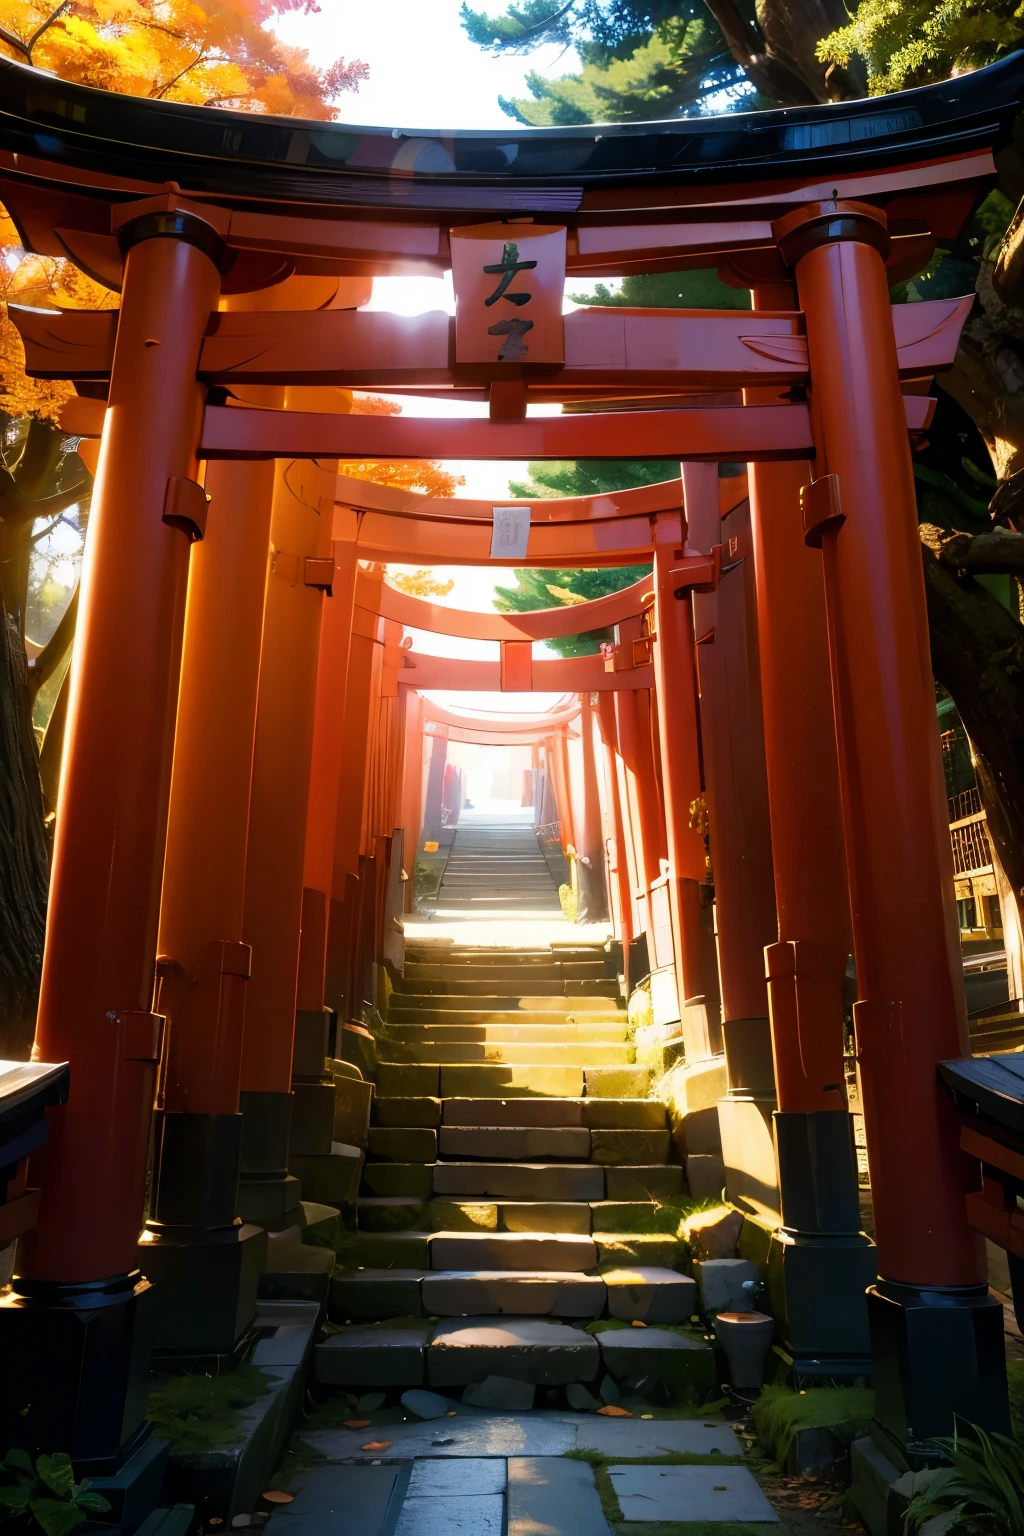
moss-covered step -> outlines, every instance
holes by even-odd
[[[685,1214],[681,1206],[650,1201],[636,1201],[628,1202],[602,1201],[591,1203],[592,1230],[605,1233],[654,1234],[666,1234],[677,1235]]]
[[[366,1149],[374,1088],[372,1083],[363,1081],[361,1073],[356,1066],[344,1061],[332,1061],[328,1063],[335,1086],[333,1139],[338,1142]]]
[[[668,1130],[606,1129],[595,1129],[590,1132],[591,1138],[591,1156],[594,1162],[606,1165],[628,1166],[665,1164],[669,1160],[671,1141]],[[371,1151],[373,1145],[371,1132]]]
[[[650,1088],[650,1074],[648,1069],[642,1065],[622,1066],[607,1066],[594,1064],[587,1066],[584,1074],[586,1096],[619,1099],[648,1097]]]
[[[374,1105],[373,1114],[374,1125],[381,1127],[413,1127],[438,1128],[441,1118],[441,1100],[435,1097],[423,1096],[396,1096],[378,1099]]]
[[[456,1127],[525,1127],[575,1128],[583,1124],[583,1101],[576,1099],[557,1099],[516,1097],[511,1099],[471,1098],[447,1098],[442,1103],[442,1125]]]
[[[464,1200],[452,1197],[432,1200],[427,1208],[425,1226],[431,1232],[442,1231],[468,1232],[479,1231],[498,1231],[501,1227],[499,1208],[495,1202]]]
[[[499,1042],[539,1044],[576,1043],[588,1040],[621,1044],[626,1040],[627,1024],[625,1017],[620,1020],[569,1020],[556,1024],[534,1022],[527,1017],[515,1023],[496,1023],[464,1020],[460,1018],[454,1023],[431,1023],[425,1020],[405,1024],[389,1025],[390,1038],[405,1045],[415,1044],[424,1039],[440,1043],[490,1043]]]
[[[511,1126],[477,1127],[441,1126],[438,1138],[438,1146],[441,1157],[457,1159],[482,1159],[508,1161],[529,1161],[554,1158],[576,1161],[587,1160],[591,1154],[591,1133],[583,1127],[517,1127]]]
[[[526,1232],[535,1231],[589,1235],[591,1230],[591,1207],[584,1202],[525,1201],[499,1202],[499,1225],[502,1230],[513,1232]]]
[[[434,1163],[437,1156],[437,1132],[431,1128],[421,1127],[371,1127],[368,1139],[368,1159],[389,1161],[399,1163]]]
[[[421,1291],[423,1308],[433,1316],[543,1315],[567,1318],[596,1318],[605,1307],[606,1288],[602,1277],[578,1272],[478,1271],[433,1271],[424,1277]]]
[[[434,1193],[438,1195],[481,1196],[538,1201],[569,1202],[601,1200],[605,1193],[605,1171],[596,1165],[452,1162],[436,1164],[432,1172]]]
[[[402,1269],[425,1269],[429,1268],[428,1235],[424,1233],[405,1232],[361,1233],[343,1235],[337,1247],[338,1267],[350,1270],[361,1268]]]
[[[402,1062],[381,1062],[378,1067],[375,1085],[377,1098],[388,1097],[439,1097],[439,1069],[436,1065]]]
[[[365,1268],[337,1272],[332,1276],[329,1295],[329,1311],[332,1318],[339,1320],[354,1318],[378,1320],[402,1316],[419,1317],[422,1313],[421,1289],[424,1271],[420,1269],[391,1269]]]
[[[654,1376],[676,1391],[690,1389],[701,1399],[714,1391],[716,1375],[713,1351],[708,1344],[666,1329],[625,1327],[602,1330],[598,1335],[603,1364],[618,1383],[626,1384]]]
[[[602,1276],[607,1289],[607,1302],[609,1317],[628,1322],[641,1321],[647,1324],[687,1324],[694,1314],[697,1302],[697,1286],[693,1278],[666,1268],[647,1266],[633,1266],[604,1272]]]
[[[362,1193],[379,1196],[402,1195],[428,1199],[432,1191],[434,1170],[430,1164],[418,1163],[407,1164],[380,1162],[371,1162],[364,1164],[361,1186]]]
[[[598,1261],[598,1249],[589,1237],[575,1234],[494,1232],[484,1233],[439,1232],[429,1238],[429,1268],[433,1270],[513,1270],[581,1272],[594,1267]]]
[[[468,1385],[493,1375],[550,1386],[595,1380],[600,1367],[600,1350],[597,1342],[581,1329],[536,1317],[499,1317],[444,1321],[437,1323],[426,1351],[427,1375],[431,1386],[443,1388]]]
[[[607,1165],[604,1172],[607,1199],[614,1201],[639,1201],[652,1200],[663,1201],[680,1199],[685,1193],[682,1167],[677,1164],[624,1166]]]
[[[424,1380],[424,1352],[431,1334],[432,1324],[414,1319],[402,1319],[398,1327],[386,1322],[376,1325],[344,1327],[315,1348],[315,1375],[318,1382],[332,1386],[365,1388],[410,1387],[422,1385]]]
[[[376,1233],[425,1230],[427,1225],[425,1219],[428,1203],[415,1197],[401,1196],[361,1196],[357,1202],[357,1222],[359,1231]]]
[[[511,1064],[471,1065],[465,1064],[449,1064],[441,1067],[441,1097],[446,1098],[506,1098],[515,1096],[565,1098],[579,1098],[583,1095],[584,1072],[582,1067],[569,1065]]]
[[[582,1124],[593,1130],[649,1130],[658,1131],[666,1129],[667,1123],[665,1106],[657,1100],[636,1098],[609,1098],[593,1097],[584,1099],[581,1104]]]
[[[668,1268],[681,1267],[688,1259],[688,1249],[685,1242],[669,1234],[634,1233],[630,1234],[594,1232],[593,1236],[598,1248],[599,1262],[602,1268],[636,1264]]]
[[[441,1042],[428,1038],[414,1043],[402,1043],[401,1048],[411,1062],[438,1062],[443,1067],[454,1064],[476,1064],[548,1066],[558,1069],[563,1066],[626,1065],[633,1060],[633,1046],[627,1043],[534,1042]]]

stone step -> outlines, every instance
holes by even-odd
[[[584,1031],[601,1024],[625,1027],[628,1019],[624,1012],[606,1005],[599,1010],[588,1011],[567,1007],[491,1008],[454,1009],[434,1007],[408,1007],[404,1005],[389,1007],[388,1027],[413,1026],[423,1029],[435,1027],[491,1027],[506,1025],[513,1027],[529,1024],[559,1027],[577,1023]],[[548,1002],[563,1002],[549,998]]]
[[[403,990],[392,995],[389,1016],[393,1022],[392,1009],[414,1009],[425,1012],[463,1012],[483,1015],[497,1013],[525,1014],[542,1013],[594,1015],[605,1018],[626,1013],[615,997],[568,992],[548,993],[513,993],[492,987],[490,991],[469,993],[441,991],[425,992]]]
[[[398,979],[393,997],[431,997],[442,995],[453,998],[509,995],[499,983],[512,981],[522,984],[524,975],[508,973],[480,979],[466,979],[451,974],[450,968],[445,968],[446,974],[433,979],[409,975],[407,966],[407,976]],[[614,977],[596,976],[591,979],[566,980],[556,974],[549,979],[534,975],[531,970],[526,977],[532,995],[547,998],[572,997],[576,999],[619,998],[618,982]]]
[[[513,1162],[535,1161],[553,1158],[581,1161],[591,1156],[591,1133],[585,1127],[519,1127],[513,1126],[475,1127],[441,1126],[438,1137],[438,1147],[441,1157],[459,1160],[472,1159]]]
[[[437,1163],[433,1170],[433,1190],[436,1195],[481,1196],[532,1201],[575,1202],[600,1201],[606,1197],[605,1170],[591,1164],[450,1163]]]
[[[382,1162],[368,1162],[364,1164],[361,1182],[361,1190],[371,1196],[387,1197],[392,1196],[414,1197],[428,1200],[433,1190],[434,1169],[432,1165],[415,1163],[409,1164]]]
[[[664,1164],[669,1161],[672,1144],[668,1129],[595,1129],[591,1133],[591,1157],[596,1163],[631,1166]]]
[[[626,1044],[627,1022],[588,1022],[579,1021],[554,1024],[516,1023],[512,1024],[464,1023],[439,1024],[393,1023],[389,1026],[390,1037],[397,1043],[406,1044],[436,1043],[471,1044],[537,1043],[542,1044],[593,1042]]]
[[[508,1126],[579,1127],[583,1122],[583,1101],[575,1099],[516,1098],[510,1099],[468,1098],[450,1098],[442,1101],[442,1123],[447,1126],[487,1127]]]
[[[619,1166],[609,1165],[604,1168],[606,1198],[612,1201],[667,1201],[680,1198],[685,1192],[682,1167],[677,1162],[663,1165],[645,1166]]]
[[[614,980],[604,959],[569,962],[552,960],[550,955],[525,956],[513,963],[505,964],[491,959],[480,961],[450,959],[443,962],[433,960],[411,961],[407,951],[404,969],[403,985],[417,986],[438,983],[444,985],[450,980],[473,986],[509,981],[519,983],[526,977],[532,987],[550,983],[560,985]]]
[[[589,1235],[535,1232],[523,1233],[494,1232],[490,1233],[437,1232],[428,1237],[429,1269],[434,1270],[461,1270],[484,1269],[579,1272],[593,1268],[598,1263],[598,1246]]]
[[[548,1385],[593,1381],[600,1371],[601,1356],[598,1342],[582,1329],[543,1318],[495,1316],[436,1323],[426,1358],[429,1385],[439,1389],[469,1385],[491,1375]]]
[[[428,1315],[440,1317],[506,1314],[516,1315],[594,1318],[600,1315],[606,1304],[607,1290],[602,1277],[573,1272],[489,1271],[435,1271],[424,1276],[421,1288],[421,1304]]]
[[[372,1106],[373,1124],[384,1127],[436,1127],[440,1124],[442,1104],[440,1098],[427,1096],[377,1097]]]
[[[640,1202],[607,1201],[591,1202],[591,1229],[595,1232],[611,1233],[618,1232],[626,1233],[677,1234],[684,1212],[676,1205],[664,1205],[654,1201]]]
[[[481,1064],[445,1064],[440,1068],[441,1098],[541,1096],[577,1098],[583,1096],[585,1077],[584,1067],[561,1064],[543,1065],[535,1061],[531,1063]],[[626,1075],[623,1069],[586,1068],[586,1072],[612,1070]]]
[[[689,1257],[686,1241],[669,1234],[603,1232],[596,1230],[591,1234],[598,1251],[598,1262],[601,1267],[619,1268],[631,1265],[639,1265],[672,1269],[683,1266]]]
[[[648,1202],[505,1200],[448,1196],[425,1199],[422,1195],[358,1196],[357,1217],[359,1232],[506,1232],[524,1234],[541,1232],[585,1236],[598,1232],[610,1239],[615,1233],[676,1236],[682,1217],[681,1207]]]
[[[634,1046],[627,1042],[542,1042],[538,1044],[519,1042],[506,1043],[428,1042],[403,1044],[402,1049],[408,1053],[409,1061],[445,1065],[462,1063],[576,1066],[628,1066],[635,1056]]]
[[[618,1099],[631,1098],[647,1098],[650,1089],[651,1075],[647,1067],[637,1064],[627,1067],[594,1066],[586,1068],[585,1079],[586,1097],[601,1097]]]
[[[435,1162],[437,1155],[437,1131],[427,1127],[389,1127],[371,1126],[368,1135],[367,1161],[381,1160],[405,1164],[416,1163],[429,1164]]]

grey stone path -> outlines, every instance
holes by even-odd
[[[355,1431],[320,1431],[302,1437],[328,1461],[294,1479],[295,1502],[276,1510],[269,1522],[270,1536],[613,1536],[618,1524],[608,1524],[591,1464],[568,1456],[569,1451],[592,1451],[611,1459],[606,1475],[618,1499],[624,1522],[710,1521],[767,1523],[779,1520],[751,1473],[742,1466],[635,1464],[636,1459],[678,1454],[739,1456],[743,1448],[728,1424],[697,1420],[624,1420],[554,1411],[519,1414],[473,1414]],[[378,1453],[364,1451],[365,1444],[387,1442]]]

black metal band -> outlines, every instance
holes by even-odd
[[[221,235],[202,218],[183,210],[166,210],[142,214],[124,224],[118,231],[118,241],[122,254],[126,256],[130,249],[142,242],[158,238],[170,238],[180,240],[203,252],[223,275],[232,263],[235,253],[229,249]]]
[[[809,219],[783,236],[779,243],[780,254],[787,265],[793,270],[803,257],[818,247],[846,242],[856,242],[874,247],[884,259],[888,256],[891,245],[891,238],[884,224],[864,213],[839,209]]]

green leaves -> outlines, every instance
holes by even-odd
[[[29,1501],[29,1507],[36,1522],[48,1536],[64,1536],[86,1520],[85,1512],[75,1503],[53,1498],[37,1498]]]
[[[979,1536],[1024,1536],[1024,1464],[1018,1442],[997,1433],[989,1434],[976,1425],[967,1425],[963,1432],[958,1424],[953,1438],[933,1441],[934,1447],[948,1458],[949,1464],[941,1468],[924,1489],[913,1497],[907,1509],[905,1526],[909,1532],[920,1528],[926,1521],[940,1514],[949,1518],[946,1531],[967,1530]]]
[[[79,1486],[75,1482],[71,1457],[62,1452],[39,1455],[34,1466],[27,1451],[16,1448],[9,1451],[0,1463],[0,1508],[17,1513],[30,1512],[36,1525],[48,1536],[65,1536],[85,1521],[88,1513],[104,1514],[110,1510],[110,1502],[100,1494],[89,1491],[88,1481]]]
[[[56,1453],[52,1455],[41,1455],[36,1461],[36,1473],[40,1481],[56,1495],[58,1499],[67,1499],[74,1496],[75,1486],[71,1461],[67,1453]]]

